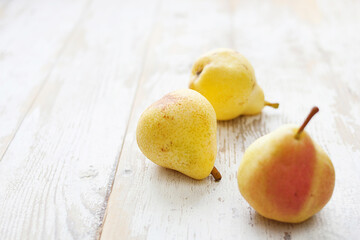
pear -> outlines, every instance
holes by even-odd
[[[210,173],[214,176],[215,180],[221,180],[221,175],[214,166],[217,150],[216,136],[217,130],[216,114],[212,106],[207,99],[197,92],[189,89],[175,91],[168,94],[147,108],[142,114],[138,122],[136,133],[136,137],[138,145],[143,154],[149,159],[160,166],[178,171],[192,178],[200,180],[208,177]]]
[[[247,148],[244,155],[238,170],[238,185],[240,192],[247,202],[261,215],[268,218],[283,222],[296,223],[301,222],[311,217],[323,208],[331,198],[333,192],[335,181],[335,172],[331,161],[322,148],[312,140],[310,136],[304,130],[305,127],[315,113],[318,112],[318,108],[314,107],[305,121],[300,128],[293,125],[286,125],[258,139]]]
[[[227,120],[235,118],[241,115],[250,115],[259,114],[265,105],[278,108],[278,103],[270,103],[264,100],[264,95],[263,91],[257,83],[255,76],[254,69],[246,58],[239,53],[230,49],[217,49],[200,57],[195,63],[192,68],[189,88],[197,91],[207,98],[213,106],[218,120]]]

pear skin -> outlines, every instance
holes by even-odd
[[[244,155],[238,170],[238,184],[240,192],[247,202],[261,215],[268,218],[283,222],[296,223],[304,221],[320,211],[327,203],[330,199],[332,195],[335,183],[335,171],[330,159],[320,146],[313,142],[311,138],[303,129],[309,119],[300,129],[294,125],[286,125],[258,139],[247,148]]]
[[[241,115],[252,115],[260,113],[265,105],[274,107],[279,105],[268,104],[264,99],[264,95],[262,90],[257,84],[253,67],[247,59],[239,53],[230,49],[217,49],[206,54],[198,59],[193,66],[191,73],[191,78],[189,88],[199,92],[208,99],[215,109],[218,120],[227,120],[235,118]]]
[[[169,93],[146,109],[141,116],[137,125],[136,136],[138,146],[145,156],[155,163],[163,167],[176,170],[194,179],[202,179],[208,177],[214,168],[214,164],[217,152],[216,136],[217,130],[216,114],[212,106],[207,99],[197,92],[189,89],[185,89]]]

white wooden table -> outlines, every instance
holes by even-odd
[[[292,1],[152,0],[91,0],[62,1],[34,0],[0,0],[0,239],[282,239],[360,239],[360,1]],[[224,177],[219,183],[210,177],[202,181],[196,181],[174,171],[163,169],[146,159],[138,149],[135,138],[137,120],[144,109],[153,102],[172,90],[187,87],[192,63],[204,52],[217,47],[226,47],[236,49],[248,58],[255,68],[256,76],[268,99],[281,103],[279,110],[265,109],[261,115],[250,117],[240,117],[232,121],[218,122],[218,151],[216,165]],[[336,184],[332,199],[322,211],[306,222],[299,224],[285,224],[265,219],[256,213],[241,196],[237,188],[236,171],[246,148],[257,138],[286,123],[300,123],[313,105],[319,106],[320,112],[307,128],[313,138],[322,146],[332,159],[336,172]]]

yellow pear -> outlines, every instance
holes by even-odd
[[[252,115],[260,113],[264,106],[278,107],[277,103],[270,103],[265,101],[263,91],[257,83],[255,76],[254,69],[246,58],[237,52],[229,49],[217,49],[206,54],[198,59],[193,66],[191,73],[191,78],[189,88],[199,92],[208,99],[213,106],[218,120],[227,120],[235,118],[241,115]]]
[[[265,136],[261,137],[251,144],[245,152],[238,170],[238,183],[239,189],[242,195],[255,210],[264,217],[284,222],[296,223],[301,222],[311,217],[323,208],[331,198],[333,192],[335,181],[335,172],[331,161],[322,148],[314,142],[304,129],[314,114],[319,110],[315,106],[300,128],[293,125],[286,125]]]
[[[202,179],[207,177],[210,173],[214,176],[215,180],[221,180],[221,175],[214,166],[217,150],[216,136],[217,132],[216,114],[212,106],[207,99],[197,92],[189,89],[175,91],[168,94],[147,108],[142,114],[138,122],[136,133],[136,137],[139,148],[145,156],[155,163],[163,167],[176,170],[194,179]]]

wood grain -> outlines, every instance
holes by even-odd
[[[47,1],[37,0],[25,4],[21,1],[4,1],[0,7],[0,107],[0,159],[3,157],[17,130],[20,126],[30,107],[41,90],[53,68],[56,64],[63,47],[65,44],[80,15],[85,4],[82,0],[75,3],[54,4]],[[57,29],[52,26],[62,26]]]
[[[2,115],[0,126],[14,120],[4,129],[9,129],[10,136],[3,141],[6,151],[0,163],[0,231],[1,239],[94,239],[103,216],[105,207],[125,133],[135,91],[143,66],[143,57],[146,52],[150,30],[152,26],[156,5],[138,1],[126,2],[93,0],[52,4],[39,1],[31,3],[27,10],[21,2],[17,3],[21,20],[17,29],[13,26],[2,28],[2,32],[4,44],[14,44],[14,47],[4,46],[11,56],[2,60],[2,66],[6,69],[5,76],[1,78],[4,93],[1,97]],[[15,21],[8,15],[4,15],[4,21]],[[6,7],[6,12],[12,11],[12,3]],[[5,32],[14,31],[12,36]],[[45,38],[35,42],[45,34]],[[26,38],[21,40],[15,38]]]
[[[157,24],[158,31],[151,46],[151,59],[146,60],[146,68],[137,96],[111,194],[108,203],[101,239],[116,239],[120,236],[125,239],[328,239],[356,238],[360,235],[359,193],[357,189],[360,183],[358,162],[360,151],[359,140],[355,139],[359,132],[359,106],[357,89],[359,77],[356,68],[359,52],[353,42],[359,42],[359,33],[349,30],[358,28],[358,2],[350,6],[345,4],[330,5],[325,2],[308,1],[294,4],[281,1],[268,2],[262,1],[232,1],[228,2],[212,1],[191,3],[184,0],[180,5],[167,0],[162,6],[161,16]],[[266,109],[260,116],[242,117],[226,122],[218,122],[218,153],[216,164],[223,176],[222,182],[216,183],[210,177],[202,181],[195,181],[176,172],[158,167],[144,157],[138,149],[135,138],[136,122],[143,110],[152,102],[171,90],[186,87],[190,66],[201,53],[214,47],[234,47],[246,56],[254,65],[258,81],[265,91],[267,99],[281,102],[280,110]],[[314,139],[328,152],[334,163],[337,175],[335,191],[332,200],[321,212],[306,222],[299,224],[284,224],[266,219],[257,214],[241,196],[237,188],[236,174],[243,152],[257,138],[286,123],[301,123],[313,105],[318,105],[321,111],[307,128]],[[337,11],[350,8],[349,11]],[[196,14],[202,12],[201,17]]]
[[[194,213],[189,209],[180,207],[189,204],[194,206],[194,212],[201,198],[208,196],[209,191],[220,185],[211,181],[209,177],[206,181],[194,181],[174,171],[168,171],[157,167],[143,156],[138,149],[135,138],[135,132],[137,120],[144,109],[167,92],[181,88],[187,88],[190,74],[190,67],[193,62],[200,54],[209,49],[219,46],[230,46],[230,18],[228,14],[229,8],[228,4],[217,1],[201,1],[197,2],[187,1],[178,2],[174,1],[163,1],[155,27],[155,32],[152,39],[152,43],[149,47],[149,57],[146,61],[144,73],[133,110],[128,131],[119,163],[116,178],[109,201],[102,232],[101,239],[115,239],[120,236],[125,239],[136,238],[167,239],[177,235],[179,239],[193,236],[193,231],[187,227],[192,226],[200,218],[207,218],[210,213],[199,211],[205,215],[192,219]],[[201,8],[201,17],[197,16]]]
[[[360,160],[360,74],[358,70],[360,59],[360,1],[293,1],[275,0],[271,1],[171,0],[138,0],[128,1],[106,0],[46,1],[0,0],[0,239],[263,239],[358,239],[360,235]],[[259,115],[218,122],[218,150],[216,165],[223,177],[219,183],[210,178],[200,181],[195,181],[177,172],[157,166],[143,156],[136,143],[135,132],[138,118],[147,106],[170,91],[187,87],[192,63],[203,53],[217,47],[234,48],[247,57],[254,66],[258,82],[263,87],[267,100],[281,102],[278,110],[267,108]],[[287,123],[301,124],[310,108],[315,105],[321,109],[306,129],[331,157],[336,171],[335,192],[330,202],[322,211],[306,222],[299,224],[284,224],[266,219],[257,214],[241,196],[237,188],[236,173],[245,149],[256,139]]]

